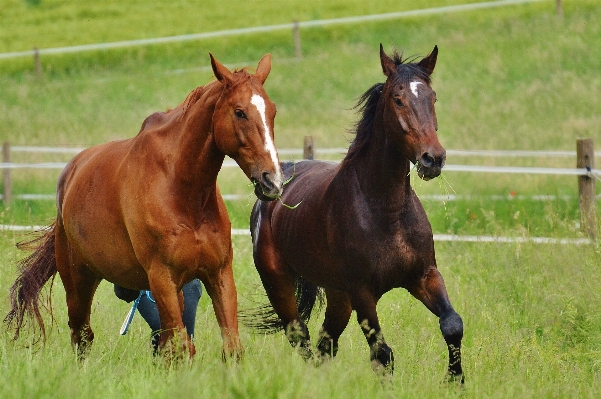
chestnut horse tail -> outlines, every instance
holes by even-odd
[[[33,325],[34,333],[34,343],[38,343],[40,338],[46,341],[46,332],[43,319],[40,312],[41,298],[41,290],[48,280],[52,279],[50,287],[57,272],[55,253],[55,221],[49,227],[38,233],[44,233],[30,241],[17,243],[18,249],[33,250],[30,255],[19,262],[19,275],[10,290],[11,309],[4,319],[7,328],[15,331],[14,340],[18,339],[22,329],[26,323],[26,319],[35,320],[39,331]],[[51,301],[51,287],[47,297],[47,304],[42,304],[49,312],[52,318]]]
[[[323,288],[319,287],[301,277],[297,277],[295,286],[296,302],[300,318],[307,325],[313,312],[315,305],[318,304],[318,310],[321,310],[325,301],[324,298],[325,294]],[[284,324],[270,304],[256,308],[240,312],[240,319],[247,327],[265,332],[271,334],[284,330]]]

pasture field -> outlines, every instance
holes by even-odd
[[[441,51],[433,77],[441,143],[448,149],[574,150],[577,137],[592,137],[599,149],[601,117],[601,8],[596,0],[563,1],[564,18],[557,17],[553,1],[484,10],[301,30],[303,58],[295,59],[292,32],[282,31],[162,45],[42,57],[42,75],[36,75],[31,58],[0,60],[0,140],[16,145],[87,146],[135,135],[146,115],[178,105],[191,90],[212,80],[208,52],[230,67],[254,66],[264,53],[273,53],[273,69],[264,87],[278,108],[275,144],[281,148],[301,148],[304,135],[314,135],[318,148],[347,147],[356,115],[352,105],[371,84],[383,81],[378,54],[379,42],[389,51],[395,46],[407,55],[426,55],[436,43]],[[241,338],[248,352],[239,366],[220,362],[221,338],[208,296],[202,296],[197,321],[197,357],[191,362],[169,367],[150,355],[147,327],[138,315],[128,336],[117,334],[130,306],[114,297],[110,283],[102,282],[95,299],[91,322],[97,336],[88,361],[79,366],[71,349],[61,280],[55,281],[52,296],[56,321],[44,348],[28,348],[28,335],[14,343],[3,329],[0,341],[0,398],[90,397],[159,398],[181,396],[236,398],[460,397],[464,398],[573,397],[601,397],[601,249],[598,245],[493,244],[437,242],[437,259],[452,301],[465,323],[463,358],[467,384],[462,388],[442,384],[448,354],[435,317],[402,289],[385,294],[378,307],[385,337],[395,352],[398,365],[390,384],[382,385],[370,369],[368,347],[353,319],[343,334],[337,359],[317,369],[307,365],[291,350],[283,335],[263,336],[241,326]],[[16,1],[0,0],[0,52],[134,39],[309,20],[460,4],[474,1],[454,0],[396,1],[320,1],[204,2],[202,6],[183,1],[164,3],[138,1],[89,3],[40,0]],[[422,199],[435,233],[523,236],[580,237],[576,177],[443,172],[442,178],[427,182],[411,179]],[[242,310],[265,300],[252,261],[250,236],[236,236],[234,268]],[[243,195],[245,199],[227,202],[234,228],[246,228],[254,199],[247,181],[239,169],[223,169],[218,179],[223,193]],[[9,209],[0,203],[0,224],[48,224],[55,215],[54,202],[14,200]],[[7,292],[15,277],[15,262],[24,256],[14,244],[28,237],[22,233],[0,232],[0,316],[8,311]],[[58,170],[17,170],[13,172],[13,193],[53,193]],[[447,164],[574,167],[575,159],[552,158],[546,159],[448,157]],[[13,162],[67,161],[66,156],[13,153]],[[440,202],[430,195],[472,196],[467,200]],[[324,314],[319,312],[309,324],[315,337]],[[555,196],[548,202],[531,198],[541,195]],[[493,196],[512,196],[512,200],[495,200]]]
[[[546,1],[504,8],[302,30],[303,58],[295,59],[291,32],[275,32],[174,44],[42,57],[43,76],[36,76],[31,58],[0,60],[0,141],[8,140],[14,145],[86,146],[135,135],[146,115],[178,105],[193,88],[211,80],[208,51],[230,66],[254,66],[263,53],[272,52],[274,65],[265,87],[278,108],[276,123],[276,145],[281,148],[300,147],[304,135],[314,135],[318,148],[347,147],[353,136],[349,132],[357,116],[352,108],[361,93],[382,77],[377,48],[381,41],[388,52],[395,46],[409,54],[426,54],[436,43],[441,51],[432,82],[438,96],[437,110],[441,143],[448,149],[493,149],[574,150],[577,137],[592,137],[601,143],[599,107],[601,103],[601,36],[598,22],[601,9],[594,0],[566,1],[563,20],[556,16],[553,2]],[[513,234],[575,235],[579,231],[575,177],[444,172],[444,183],[414,182],[419,194],[473,196],[472,201],[441,203],[435,200],[425,204],[437,232],[485,231],[491,217],[501,228],[509,227]],[[89,8],[66,3],[44,2],[28,9],[39,25],[24,17],[24,23],[38,36],[11,29],[14,37],[45,37],[43,45],[76,44],[152,36],[148,32],[135,35],[131,31],[114,29],[85,30],[88,19],[75,17]],[[291,2],[290,14],[270,13],[268,4],[260,23],[282,23],[298,10],[299,18],[352,16],[366,10],[340,3],[335,11],[323,7],[323,14],[302,13],[309,8],[322,10],[317,3]],[[447,163],[525,166],[574,167],[574,158],[493,158],[448,157]],[[14,170],[14,193],[53,193],[58,171]],[[0,213],[0,223],[35,223],[52,218],[52,203],[15,202],[11,208]],[[63,7],[67,29],[85,33],[78,42],[53,39],[58,33],[39,34],[46,27],[44,12],[59,13]],[[224,193],[245,194],[250,192],[242,173],[227,170],[219,179]],[[67,161],[66,156],[14,153],[13,162]],[[118,6],[105,6],[108,17],[93,13],[100,21],[133,18],[136,13],[114,13]],[[207,30],[241,27],[234,17],[222,25],[205,24]],[[402,2],[398,9],[385,2],[371,11],[378,12],[408,9],[410,4]],[[488,200],[491,195],[509,196],[511,192],[519,194],[512,202]],[[455,1],[425,1],[424,8],[459,3]],[[557,198],[549,202],[529,200],[532,195],[551,195]],[[6,50],[27,50],[28,43],[7,45]],[[2,8],[2,23],[14,14],[11,8]],[[175,31],[158,30],[156,34],[175,34]],[[248,212],[249,204],[233,205]],[[245,214],[237,228],[247,226]],[[218,14],[220,8],[206,7]]]
[[[60,282],[55,283],[53,294],[55,323],[45,347],[37,352],[27,348],[27,335],[16,343],[10,342],[10,335],[3,331],[0,343],[0,369],[3,375],[0,394],[4,398],[87,397],[162,398],[176,396],[235,398],[345,398],[353,397],[462,398],[595,398],[601,394],[601,305],[599,261],[599,247],[590,247],[501,244],[437,243],[438,261],[454,305],[463,318],[465,326],[463,355],[466,383],[464,388],[444,385],[443,380],[447,359],[446,347],[439,330],[437,319],[404,290],[393,290],[383,297],[378,307],[384,334],[397,359],[395,373],[389,385],[382,386],[370,368],[368,348],[356,322],[352,319],[341,338],[339,355],[335,360],[318,368],[306,364],[292,350],[283,335],[255,335],[247,328],[241,326],[241,338],[246,349],[245,357],[239,365],[223,364],[220,359],[221,338],[208,296],[202,295],[197,320],[197,356],[192,362],[170,368],[151,356],[148,343],[149,331],[140,316],[136,316],[128,335],[119,337],[118,330],[130,306],[114,297],[110,283],[102,282],[96,296],[92,318],[96,339],[88,360],[78,367],[70,346],[63,292]],[[252,263],[250,238],[238,236],[234,238],[235,254],[235,273],[242,309],[252,307],[265,298],[258,294],[262,289]],[[20,237],[5,233],[0,238],[0,257],[4,271],[0,278],[0,291],[6,292],[13,280],[13,274],[6,271],[20,256],[12,246]],[[309,327],[315,337],[324,312],[314,315]],[[3,298],[0,309],[4,315],[7,310],[7,301]]]

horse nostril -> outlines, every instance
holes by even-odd
[[[275,186],[272,180],[271,179],[270,174],[267,172],[263,172],[262,175],[262,184],[269,190],[271,190],[275,188]]]
[[[442,168],[445,162],[446,158],[446,154],[444,151],[442,154],[435,156],[427,152],[422,155],[420,162],[424,167],[440,167]]]
[[[436,160],[433,156],[428,153],[424,153],[421,157],[420,163],[424,166],[427,167],[431,167],[435,164]]]

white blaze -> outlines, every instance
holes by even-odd
[[[265,144],[265,150],[269,153],[272,160],[276,168],[276,176],[274,176],[274,182],[276,185],[280,185],[282,181],[282,177],[281,170],[278,160],[277,153],[274,143],[271,137],[270,131],[266,119],[266,107],[264,99],[259,95],[253,94],[251,98],[251,102],[257,109],[261,117],[263,124],[264,128]]]
[[[423,83],[418,81],[412,81],[414,82],[410,82],[410,88],[412,92],[415,96],[416,98],[418,97],[418,93],[417,86]]]

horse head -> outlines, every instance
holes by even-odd
[[[276,148],[274,144],[274,120],[276,113],[276,108],[264,90],[263,85],[271,69],[271,57],[268,53],[261,59],[254,74],[250,74],[245,69],[232,72],[216,60],[211,53],[211,63],[215,76],[224,86],[221,96],[215,105],[213,116],[213,132],[216,145],[225,154],[233,158],[255,186],[255,194],[259,199],[268,201],[280,198],[283,188],[283,177]]]
[[[382,68],[387,80],[382,91],[382,97],[385,103],[385,123],[392,133],[391,141],[412,163],[416,164],[418,176],[425,180],[429,180],[440,175],[446,159],[446,151],[439,142],[436,131],[438,127],[435,111],[436,94],[430,86],[430,78],[436,63],[438,50],[436,45],[430,54],[417,63],[406,63],[395,53],[394,60],[384,53],[382,45],[380,45],[380,56]]]

